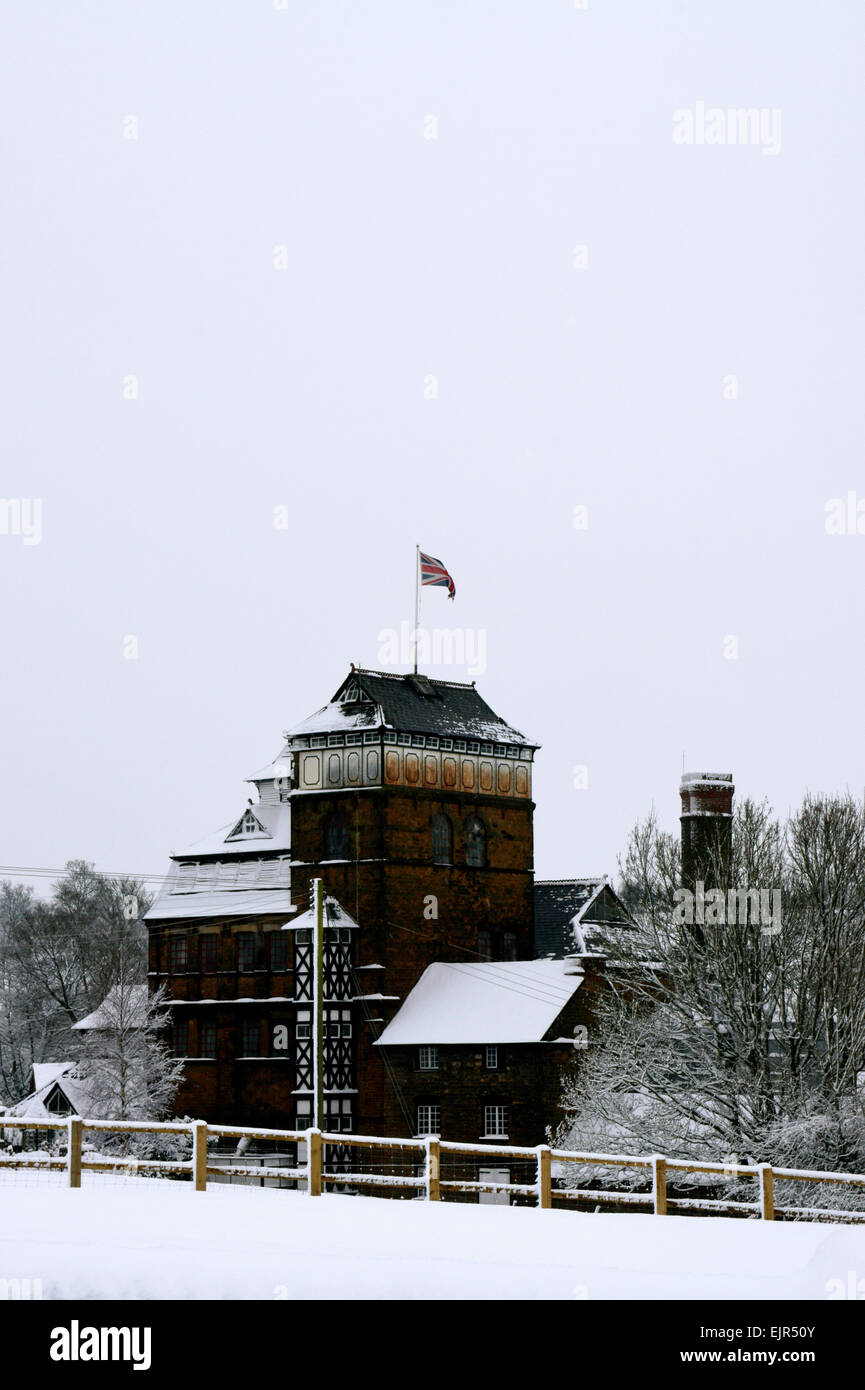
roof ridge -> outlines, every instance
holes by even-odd
[[[424,673],[406,672],[389,672],[368,668],[356,668],[349,674],[360,675],[371,675],[391,680],[402,681],[409,679],[414,675]],[[477,689],[474,681],[467,683],[453,681],[435,677],[426,676],[432,685],[442,685],[458,689],[473,690]]]
[[[546,885],[583,884],[590,884],[608,882],[608,876],[599,874],[597,875],[567,878],[549,879],[544,879],[534,878],[535,886]]]

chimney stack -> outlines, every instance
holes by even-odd
[[[681,885],[695,892],[696,882],[701,881],[706,888],[726,887],[732,851],[732,810],[734,789],[732,773],[692,773],[683,773],[680,786],[681,804]]]

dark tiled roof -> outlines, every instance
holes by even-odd
[[[387,725],[396,730],[424,734],[467,737],[480,740],[537,747],[525,735],[509,726],[483,699],[474,686],[428,678],[358,669],[350,675],[332,698],[337,701],[344,686],[351,680],[356,680],[363,693],[382,708]]]
[[[614,925],[629,928],[631,922],[623,904],[603,877],[562,880],[536,881],[534,885],[534,954],[536,958],[551,956],[558,958],[573,952],[575,945],[571,922],[578,916],[588,950],[602,949],[601,933],[590,929]]]

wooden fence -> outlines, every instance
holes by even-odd
[[[309,1196],[319,1196],[327,1185],[414,1190],[432,1202],[448,1194],[504,1193],[533,1201],[542,1210],[556,1203],[585,1203],[622,1208],[647,1208],[658,1216],[672,1212],[776,1218],[865,1222],[865,1211],[847,1211],[833,1208],[776,1206],[774,1181],[827,1183],[865,1189],[865,1176],[754,1165],[726,1165],[654,1156],[606,1155],[556,1150],[544,1145],[532,1148],[457,1143],[434,1138],[410,1139],[231,1126],[195,1121],[190,1123],[98,1121],[74,1117],[53,1120],[0,1116],[0,1131],[66,1131],[66,1157],[21,1153],[0,1155],[0,1168],[65,1172],[69,1187],[80,1188],[83,1172],[171,1174],[190,1178],[196,1191],[205,1191],[208,1178],[242,1177],[304,1182]],[[83,1134],[178,1134],[191,1138],[192,1158],[180,1161],[84,1155]],[[306,1163],[293,1167],[221,1166],[208,1157],[208,1140],[237,1138],[274,1144],[306,1145]],[[553,1165],[643,1170],[652,1188],[647,1192],[553,1186]],[[537,1176],[531,1183],[447,1180],[442,1177],[442,1157],[450,1154],[495,1161],[496,1166],[510,1166],[507,1160],[531,1163]],[[756,1200],[746,1201],[668,1196],[669,1176],[676,1173],[755,1179]],[[383,1150],[406,1155],[413,1173],[381,1173],[346,1170],[345,1150]],[[327,1150],[340,1149],[340,1163],[328,1169]]]

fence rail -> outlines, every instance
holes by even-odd
[[[580,1202],[623,1209],[643,1207],[659,1216],[674,1212],[710,1215],[739,1214],[767,1220],[785,1219],[865,1222],[865,1211],[775,1204],[775,1181],[842,1184],[855,1189],[865,1187],[865,1175],[753,1165],[708,1163],[667,1157],[579,1153],[542,1146],[527,1148],[443,1141],[436,1137],[417,1139],[326,1133],[313,1129],[296,1131],[191,1122],[142,1122],[62,1118],[23,1118],[0,1115],[0,1132],[40,1131],[67,1135],[66,1157],[26,1153],[0,1154],[0,1168],[66,1173],[69,1188],[80,1188],[83,1172],[110,1172],[183,1175],[191,1181],[196,1191],[205,1191],[208,1178],[234,1177],[302,1182],[310,1196],[320,1196],[325,1186],[415,1190],[431,1201],[440,1201],[444,1192],[466,1195],[497,1194],[533,1199],[537,1208],[548,1209],[557,1203]],[[185,1135],[191,1139],[192,1155],[187,1161],[102,1155],[85,1158],[84,1133],[129,1135],[152,1134]],[[208,1140],[235,1138],[306,1146],[306,1162],[289,1167],[221,1165],[207,1159]],[[553,1186],[552,1163],[565,1167],[643,1169],[650,1188],[643,1192]],[[755,1179],[756,1200],[746,1201],[668,1195],[670,1175],[683,1173]],[[442,1158],[448,1156],[493,1160],[496,1167],[509,1166],[508,1161],[534,1164],[537,1180],[526,1182],[442,1178]],[[328,1149],[381,1150],[407,1154],[403,1161],[415,1170],[402,1172],[347,1171],[345,1159],[328,1169]]]

